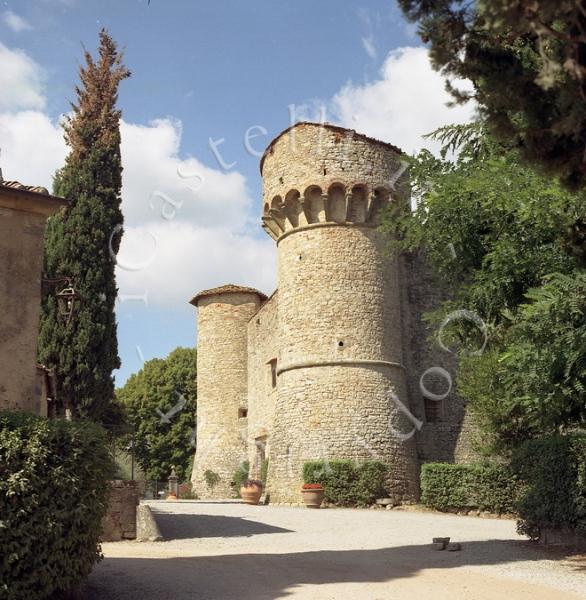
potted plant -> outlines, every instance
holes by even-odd
[[[324,498],[325,491],[322,485],[318,483],[307,483],[302,486],[302,490],[301,490],[304,503],[308,508],[320,508]]]
[[[243,501],[248,504],[254,505],[258,505],[263,489],[263,485],[261,481],[252,479],[248,479],[243,482],[240,488],[240,495]]]

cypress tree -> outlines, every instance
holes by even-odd
[[[120,126],[121,111],[116,108],[119,82],[130,76],[115,42],[104,29],[99,35],[100,42],[97,60],[85,50],[85,63],[79,70],[81,84],[76,87],[77,101],[71,104],[73,113],[64,121],[64,137],[70,151],[65,164],[55,175],[53,189],[55,194],[67,198],[71,204],[48,222],[45,243],[44,276],[51,278],[64,276],[71,277],[80,299],[69,323],[60,318],[55,294],[49,293],[44,297],[39,342],[39,360],[54,370],[59,403],[75,416],[102,421],[111,409],[114,397],[113,370],[120,367],[117,340],[117,328],[114,309],[117,293],[115,278],[115,258],[121,242],[123,217],[121,210],[122,171],[120,145]]]

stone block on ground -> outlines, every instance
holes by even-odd
[[[136,539],[141,542],[152,541],[162,541],[163,537],[152,513],[151,508],[147,505],[142,504],[137,507],[136,526]]]

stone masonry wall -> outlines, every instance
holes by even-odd
[[[278,291],[270,298],[250,320],[248,324],[248,454],[251,478],[260,479],[260,465],[258,459],[261,451],[256,444],[262,445],[266,442],[264,449],[265,457],[269,456],[275,409],[277,398],[277,388],[273,386],[271,368],[271,361],[277,358],[279,345],[278,306]]]
[[[418,454],[421,462],[437,461],[448,462],[473,462],[479,458],[473,447],[476,432],[471,416],[467,413],[465,402],[455,393],[458,362],[455,355],[442,349],[437,342],[438,325],[432,328],[423,318],[424,314],[437,308],[443,300],[448,299],[448,292],[434,276],[422,253],[404,256],[402,260],[403,326],[405,345],[405,358],[411,409],[414,415],[422,421],[423,425],[417,435]],[[451,393],[439,403],[441,417],[439,421],[431,422],[426,419],[423,394],[420,385],[420,379],[427,369],[439,367],[447,371],[452,380]],[[448,389],[449,383],[444,376],[431,373],[424,376],[424,388],[440,396]]]
[[[198,393],[197,428],[197,445],[192,478],[193,488],[200,498],[226,498],[232,495],[230,483],[235,472],[246,456],[247,420],[241,416],[241,410],[247,410],[247,378],[248,352],[247,323],[260,306],[260,296],[253,292],[217,294],[202,297],[197,301],[198,317],[197,389]],[[206,482],[205,475],[206,470],[214,471],[220,478],[220,482],[211,489]]]
[[[432,460],[465,462],[476,459],[471,443],[474,430],[462,400],[452,391],[443,403],[441,420],[427,423],[419,379],[427,367],[442,366],[455,378],[456,358],[430,343],[428,329],[422,317],[445,297],[422,256],[389,257],[385,251],[386,240],[377,229],[379,210],[390,202],[406,207],[410,189],[398,148],[338,127],[301,122],[280,134],[269,146],[261,162],[263,181],[262,226],[278,245],[278,291],[260,308],[261,296],[246,287],[247,293],[199,297],[198,400],[197,450],[193,474],[194,489],[203,498],[218,498],[230,495],[229,483],[239,463],[248,457],[251,477],[260,478],[259,447],[270,460],[267,487],[272,502],[299,502],[303,463],[308,460],[341,458],[382,460],[392,467],[388,489],[396,501],[411,501],[419,496],[419,462]],[[219,474],[222,482],[213,490],[208,490],[203,477],[206,468]],[[400,407],[400,403],[422,421],[419,433]],[[425,379],[430,391],[441,392],[446,382]],[[274,383],[270,364],[276,358]]]
[[[380,459],[392,467],[392,493],[399,501],[417,497],[418,475],[414,438],[402,441],[391,433],[393,429],[403,434],[413,428],[390,398],[391,390],[407,406],[408,401],[402,355],[399,284],[396,261],[386,259],[382,252],[382,235],[373,228],[334,226],[301,230],[283,239],[279,245],[279,304],[281,349],[278,365],[278,396],[269,462],[269,481],[272,502],[299,502],[302,465],[307,460],[326,458]]]
[[[38,330],[41,304],[41,280],[44,230],[46,217],[42,215],[29,213],[0,207],[0,365],[0,409],[23,410],[37,414],[40,409],[40,393],[38,386],[36,362]]]
[[[115,480],[111,482],[111,492],[107,514],[102,521],[102,533],[101,540],[105,542],[110,542],[136,538],[136,515],[139,502],[138,488],[136,482],[130,481]]]
[[[312,186],[318,186],[325,192],[333,183],[342,182],[350,189],[357,184],[364,184],[374,189],[380,186],[389,187],[389,183],[401,167],[400,149],[387,144],[374,140],[351,130],[311,123],[299,123],[276,138],[267,150],[263,159],[261,170],[263,178],[263,204],[270,206],[276,195],[284,200],[290,189],[297,189],[302,195],[306,189]],[[400,182],[407,182],[403,177]]]
[[[402,359],[401,297],[398,261],[384,256],[384,238],[376,229],[378,211],[386,202],[404,202],[402,186],[392,187],[401,158],[396,148],[340,128],[302,123],[283,133],[268,147],[262,167],[264,186],[263,222],[278,245],[279,269],[278,394],[269,460],[269,483],[272,502],[298,502],[300,498],[301,471],[304,461],[323,458],[371,458],[385,461],[392,467],[391,490],[397,500],[410,500],[418,495],[418,467],[414,436],[402,441],[400,436],[413,428],[391,397],[391,392],[408,407],[405,371]]]

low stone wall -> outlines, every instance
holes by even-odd
[[[139,503],[139,499],[137,483],[134,481],[115,480],[111,482],[111,494],[107,513],[102,522],[102,532],[101,541],[106,542],[119,541],[125,539],[135,539],[137,534],[136,531],[136,525],[137,507]]]

